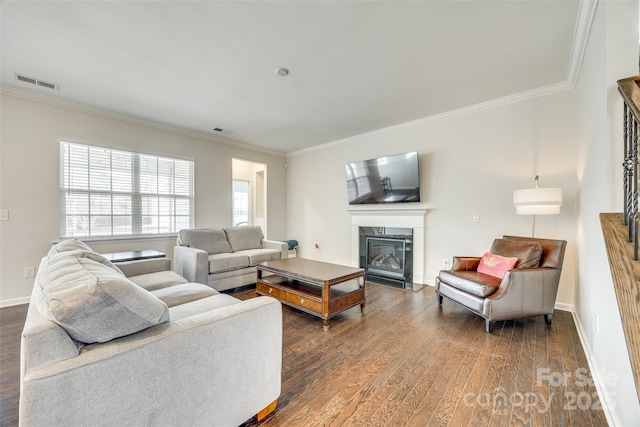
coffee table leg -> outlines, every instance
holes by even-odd
[[[359,287],[364,289],[365,285],[365,281],[364,276],[362,276],[358,278],[358,281]],[[361,304],[360,303],[361,309],[361,314],[364,314],[365,309],[366,301]]]
[[[323,319],[323,331],[325,332],[329,331],[329,320],[325,319]]]

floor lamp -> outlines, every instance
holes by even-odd
[[[513,191],[513,203],[516,208],[517,214],[522,215],[533,215],[532,237],[535,237],[535,215],[559,214],[562,203],[562,188],[539,188],[539,178],[536,174],[534,188]]]

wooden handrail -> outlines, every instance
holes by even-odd
[[[629,355],[637,393],[640,401],[640,307],[638,303],[640,299],[640,263],[632,260],[632,247],[628,244],[626,230],[622,223],[622,213],[601,213],[600,217],[602,229],[608,255],[610,268]]]
[[[617,81],[618,89],[626,104],[631,110],[637,121],[640,121],[640,76],[637,76],[619,80]]]
[[[610,268],[632,369],[637,394],[640,401],[640,307],[637,303],[640,299],[640,282],[639,235],[640,222],[638,216],[639,173],[638,136],[640,129],[640,76],[618,80],[618,89],[624,101],[623,133],[624,143],[623,184],[625,196],[623,213],[604,213],[600,215],[601,223],[609,260]]]

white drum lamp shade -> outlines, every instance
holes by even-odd
[[[526,189],[514,191],[513,196],[513,203],[516,208],[517,214],[526,215],[555,214],[559,214],[562,203],[562,188],[541,188],[537,187],[530,189]]]
[[[562,188],[539,188],[538,183],[539,177],[536,175],[534,188],[513,191],[513,203],[516,208],[517,215],[533,215],[532,234],[533,238],[535,235],[535,216],[540,215],[559,214],[562,203]]]

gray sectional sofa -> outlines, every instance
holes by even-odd
[[[201,283],[220,291],[256,283],[257,273],[256,265],[260,262],[288,258],[288,243],[265,239],[260,226],[243,226],[220,229],[186,229],[180,231],[177,240],[177,245],[174,249],[174,271],[191,282]]]
[[[275,407],[281,386],[282,342],[282,312],[280,303],[271,297],[260,297],[242,301],[198,283],[190,283],[172,271],[170,259],[152,259],[113,264],[78,240],[66,240],[53,246],[39,267],[21,340],[20,426],[170,426],[187,425],[236,426],[256,415],[264,416]]]

